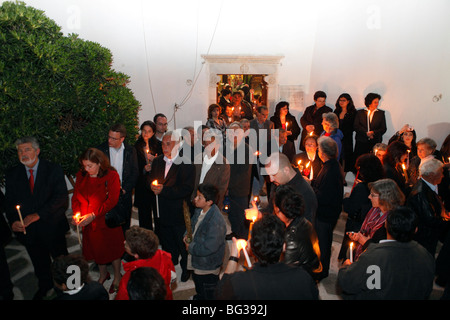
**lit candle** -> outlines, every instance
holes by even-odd
[[[254,200],[252,203],[252,208],[246,209],[245,210],[245,216],[247,220],[251,220],[252,222],[250,223],[249,230],[248,240],[250,239],[251,235],[251,231],[254,223],[257,219],[259,214],[258,209],[256,205],[256,201],[255,199],[258,199],[259,201],[259,197],[254,197]]]
[[[288,131],[288,124],[289,124],[286,120],[285,126],[285,130]]]
[[[351,242],[350,245],[350,262],[353,263],[353,242]]]
[[[146,152],[146,161],[148,165],[149,163],[149,150],[147,147]]]
[[[159,218],[159,206],[158,199],[158,195],[156,195],[156,200],[157,214],[157,218]],[[156,180],[155,179],[152,183],[152,185],[156,186],[158,185],[158,181]]]
[[[314,132],[315,131],[311,131],[309,134],[309,136],[312,136]]]
[[[20,209],[20,205],[17,205],[16,208],[18,212],[19,218],[21,223],[24,228],[24,229],[23,233],[26,234],[26,232],[22,216]]]
[[[76,226],[77,228],[77,233],[78,239],[80,246],[82,245],[81,242],[79,227],[80,217],[81,219],[81,214],[78,212],[74,217],[75,220],[77,224]]]
[[[247,242],[247,241],[243,239],[239,239],[238,241],[237,239],[237,247],[239,251],[242,249],[244,253],[245,258],[248,266],[250,268],[252,267],[252,263],[251,262],[248,254],[246,250]]]

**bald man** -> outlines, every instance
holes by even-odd
[[[303,196],[305,203],[305,210],[304,214],[306,219],[307,219],[314,225],[315,216],[318,204],[316,196],[311,186],[302,176],[299,171],[293,168],[287,156],[281,153],[272,153],[267,160],[265,168],[265,174],[269,175],[271,182],[277,186],[280,185],[290,185]],[[261,211],[264,213],[273,213],[273,206],[272,202],[275,192],[275,188],[270,188],[272,189],[270,194],[268,206]]]

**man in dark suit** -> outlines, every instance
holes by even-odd
[[[108,135],[108,140],[100,145],[98,149],[105,153],[109,159],[111,165],[116,169],[119,174],[121,185],[121,192],[119,200],[121,203],[121,207],[125,210],[123,214],[125,218],[125,222],[122,226],[124,232],[130,227],[132,206],[132,193],[137,181],[139,175],[136,149],[124,141],[127,134],[125,126],[121,124],[115,124],[110,129]]]
[[[323,162],[323,166],[317,178],[311,181],[311,185],[317,197],[318,207],[314,224],[319,240],[319,244],[321,255],[321,261],[323,268],[322,273],[318,276],[318,280],[328,277],[330,263],[332,242],[333,238],[333,230],[342,211],[343,193],[343,171],[337,159],[338,155],[338,147],[336,141],[329,137],[323,136],[318,139],[318,144],[319,150],[318,154]]]
[[[357,111],[354,122],[354,129],[356,133],[355,138],[356,142],[355,147],[355,160],[362,154],[369,153],[377,143],[381,143],[383,134],[387,131],[385,113],[383,110],[378,109],[378,106],[381,96],[375,93],[369,93],[365,98],[365,104],[368,109],[361,109]]]
[[[230,199],[230,204],[228,216],[231,227],[231,233],[226,236],[226,240],[231,240],[233,236],[239,238],[248,239],[248,228],[245,216],[245,209],[248,209],[250,193],[251,191],[252,165],[256,160],[254,152],[245,141],[244,136],[244,132],[240,127],[239,122],[233,122],[227,131],[227,138],[225,144],[225,156],[230,164],[230,178],[228,188],[228,195]]]
[[[68,254],[67,250],[65,234],[70,228],[65,213],[68,207],[68,191],[63,171],[60,166],[39,158],[40,150],[38,142],[34,137],[25,137],[16,141],[16,146],[20,164],[9,170],[6,175],[6,214],[9,222],[18,239],[25,247],[31,259],[38,281],[39,288],[33,299],[42,299],[53,286],[51,270],[51,257],[55,258],[59,256]],[[23,219],[23,223],[19,216],[19,210]]]
[[[442,202],[438,194],[438,186],[443,177],[443,163],[436,159],[430,159],[421,164],[419,168],[420,177],[414,186],[407,199],[407,204],[416,214],[418,218],[418,229],[415,235],[414,239],[427,249],[433,256],[436,252],[437,243],[442,233],[448,230],[450,215],[446,211]]]
[[[162,249],[172,254],[172,261],[175,266],[179,263],[179,257],[181,254],[181,259],[180,263],[182,270],[181,281],[186,282],[189,278],[190,274],[187,269],[187,253],[183,238],[186,228],[185,220],[183,212],[183,204],[185,200],[188,205],[194,188],[195,172],[195,168],[193,164],[183,163],[179,156],[180,138],[177,133],[170,131],[163,136],[162,142],[163,154],[153,159],[150,175],[148,175],[148,185],[157,197],[160,230],[158,235],[161,243]]]
[[[194,163],[196,171],[194,188],[191,200],[195,198],[198,186],[202,183],[213,184],[218,190],[217,206],[222,210],[224,197],[228,187],[230,176],[230,166],[226,159],[221,152],[222,138],[220,132],[213,133],[214,130],[208,128],[203,131],[203,145],[205,148],[204,154],[197,155]]]

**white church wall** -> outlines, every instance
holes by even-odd
[[[304,107],[313,103],[312,96],[316,90],[325,90],[328,95],[327,104],[333,106],[340,92],[351,93],[357,107],[362,107],[365,94],[371,91],[380,93],[383,97],[379,108],[387,110],[388,130],[385,141],[406,122],[415,127],[419,137],[432,136],[440,145],[450,130],[450,76],[448,71],[450,66],[450,22],[447,18],[450,11],[450,2],[443,0],[419,1],[404,0],[290,1],[246,0],[212,1],[202,0],[190,1],[172,0],[164,1],[126,0],[27,0],[27,4],[42,10],[61,27],[64,33],[77,33],[81,38],[99,43],[112,51],[114,58],[113,68],[131,76],[130,87],[142,105],[139,122],[151,119],[156,112],[164,112],[171,121],[168,127],[192,125],[195,120],[205,121],[209,97],[209,70],[200,55],[282,55],[277,77],[279,86],[301,86],[304,90]],[[299,118],[303,110],[294,109],[292,113]],[[174,104],[182,105],[173,118]]]

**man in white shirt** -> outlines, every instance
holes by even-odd
[[[121,195],[119,199],[124,209],[123,215],[125,219],[125,222],[122,226],[124,232],[130,227],[132,204],[132,193],[138,178],[138,167],[136,149],[125,142],[127,132],[125,126],[121,124],[115,124],[110,129],[108,133],[108,140],[99,146],[97,148],[106,154],[109,158],[111,166],[115,168],[119,174],[121,185]]]

